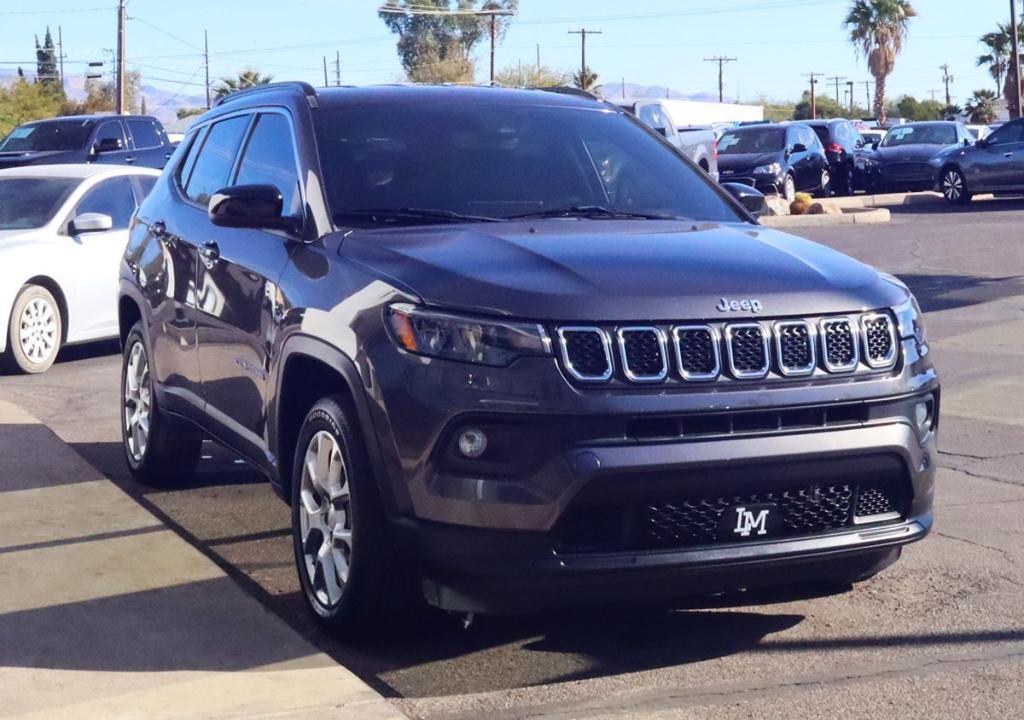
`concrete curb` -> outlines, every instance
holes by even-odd
[[[401,720],[407,716],[352,673],[313,646],[241,588],[217,566],[93,468],[42,423],[18,407],[0,399],[0,594],[0,686],[4,700],[0,715],[22,719],[75,718],[79,720],[128,718],[191,719],[237,718]]]
[[[917,192],[915,193],[897,193],[874,195],[857,195],[846,197],[839,197],[829,198],[830,202],[842,208],[878,208],[911,205],[938,204],[946,202],[941,194],[933,192]]]
[[[883,224],[890,222],[891,214],[888,209],[876,208],[845,208],[843,215],[808,215],[770,216],[760,218],[760,224],[767,227],[778,228],[824,227],[848,225],[860,225]]]

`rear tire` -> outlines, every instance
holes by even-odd
[[[940,182],[940,188],[944,197],[950,204],[957,205],[965,205],[971,202],[972,195],[969,191],[966,180],[961,170],[954,165],[943,170]]]
[[[828,198],[832,195],[832,179],[829,170],[825,169],[821,171],[821,174],[819,184],[819,188],[816,196],[823,199]]]
[[[317,402],[306,416],[298,437],[291,479],[292,532],[295,562],[307,607],[325,630],[338,637],[367,637],[400,626],[413,597],[410,575],[393,547],[381,498],[354,416],[343,396],[328,396]]]
[[[122,362],[121,402],[122,414],[122,445],[127,463],[134,479],[142,484],[157,487],[173,487],[187,483],[194,475],[201,453],[202,435],[195,429],[171,418],[161,412],[154,392],[149,353],[140,320],[132,329],[125,340]]]
[[[59,352],[63,335],[62,319],[58,302],[46,288],[36,285],[26,285],[19,292],[12,307],[8,328],[7,351],[4,357],[5,364],[15,371],[27,374],[41,374],[53,365]]]

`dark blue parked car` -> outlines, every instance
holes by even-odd
[[[880,143],[855,159],[859,184],[869,192],[904,192],[932,190],[935,184],[935,171],[930,161],[941,152],[953,147],[967,147],[975,142],[964,124],[952,121],[930,121],[905,124],[892,128]]]

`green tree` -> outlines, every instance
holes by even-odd
[[[29,83],[24,77],[20,77],[9,85],[0,85],[0,137],[4,137],[14,128],[26,122],[53,117],[60,113],[62,98],[41,83]]]
[[[593,92],[597,88],[599,77],[597,73],[592,71],[589,67],[585,67],[573,74],[572,79],[572,83],[575,87],[589,92]]]
[[[269,84],[273,79],[273,75],[264,75],[253,69],[247,69],[240,72],[235,78],[229,77],[222,78],[214,89],[214,95],[216,99],[220,99],[235,92],[261,85]]]
[[[402,65],[409,79],[415,82],[472,82],[475,66],[472,59],[472,50],[489,34],[491,18],[487,16],[468,14],[476,10],[500,10],[515,12],[518,6],[518,0],[489,0],[478,5],[477,0],[387,0],[379,14],[388,29],[399,37],[397,48]],[[512,16],[498,16],[495,20],[497,37],[502,40]],[[466,14],[448,14],[459,10]]]
[[[58,68],[58,59],[50,28],[47,27],[43,43],[39,42],[38,35],[35,39],[37,66],[36,78],[39,83],[51,88],[60,89],[60,76]]]
[[[867,60],[870,72],[876,80],[875,88],[874,111],[879,120],[884,122],[886,110],[886,79],[894,70],[896,60],[902,50],[903,43],[908,33],[910,20],[918,14],[908,0],[855,0],[844,22],[849,34],[849,40]]]
[[[562,87],[571,85],[573,81],[572,73],[543,66],[529,64],[506,68],[496,73],[496,82],[500,85],[508,87],[523,87],[528,88],[551,87]]]
[[[850,118],[859,117],[865,114],[864,109],[855,105],[852,109],[849,105],[837,103],[834,98],[828,95],[818,95],[815,101],[817,118]],[[801,99],[793,109],[792,119],[799,120],[813,119],[809,91],[805,91]]]
[[[193,116],[200,115],[206,111],[206,107],[182,107],[177,110],[176,115],[179,120]]]
[[[59,114],[66,115],[91,114],[95,113],[114,112],[116,108],[116,88],[112,81],[102,82],[94,80],[86,83],[86,98],[82,101],[65,101]],[[141,86],[141,74],[137,71],[128,71],[126,75],[126,83],[125,104],[126,112],[130,114],[138,114],[141,110],[142,91]]]

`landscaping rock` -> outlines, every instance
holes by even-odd
[[[766,201],[766,210],[765,215],[770,216],[788,216],[790,213],[789,204],[783,197],[776,195],[767,195],[765,199]]]
[[[807,214],[812,215],[842,215],[844,211],[840,207],[830,202],[816,202],[811,205],[807,211]]]

